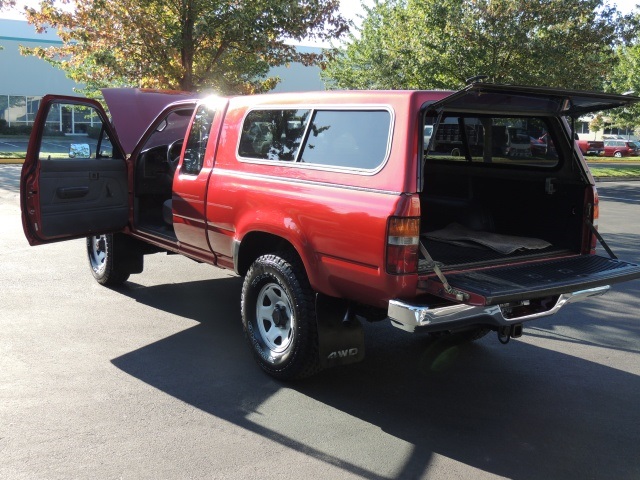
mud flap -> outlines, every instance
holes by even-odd
[[[124,270],[131,274],[137,274],[142,272],[144,267],[144,257],[138,243],[139,242],[128,235],[120,233],[113,234],[114,242],[114,250],[115,260],[122,268]]]
[[[317,319],[320,365],[323,369],[335,366],[359,362],[364,359],[365,346],[364,341],[364,333],[359,320],[350,312],[349,303],[345,300],[336,298],[321,294],[316,295],[316,315]]]

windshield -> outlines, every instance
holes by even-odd
[[[425,121],[425,137],[424,141],[425,157],[429,160],[435,160],[459,162],[470,162],[550,168],[557,166],[559,162],[558,153],[554,146],[547,119],[540,117],[521,117],[460,114],[448,114],[442,116],[438,125],[438,116],[426,116]],[[426,134],[427,126],[433,129],[428,138]]]

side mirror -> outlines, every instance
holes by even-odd
[[[90,158],[91,154],[91,149],[89,144],[70,144],[69,151],[69,157],[72,158],[80,157],[81,158]]]

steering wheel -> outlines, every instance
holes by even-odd
[[[182,148],[184,141],[185,140],[181,138],[170,143],[167,149],[167,161],[173,173],[176,170],[180,160],[180,156]]]

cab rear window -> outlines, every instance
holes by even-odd
[[[273,110],[257,110],[249,112],[244,121],[238,148],[238,156],[247,159],[274,161],[284,161],[299,164],[367,170],[375,170],[384,162],[388,153],[392,114],[387,110],[358,110],[302,109],[295,110],[275,109]]]

